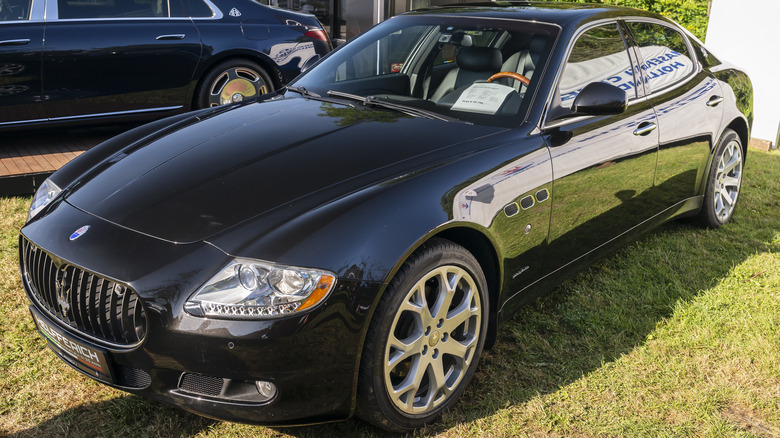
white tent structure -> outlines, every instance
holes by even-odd
[[[752,81],[754,93],[754,120],[752,138],[770,141],[777,147],[780,118],[780,87],[777,82],[780,71],[780,32],[778,32],[778,17],[780,17],[780,0],[713,0],[705,43],[715,56],[722,58],[746,70]]]

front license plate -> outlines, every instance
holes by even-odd
[[[50,348],[56,353],[70,364],[87,374],[99,380],[111,382],[111,371],[106,358],[106,351],[86,344],[72,337],[53,324],[48,322],[32,305],[30,309],[34,321],[39,331],[48,342]]]

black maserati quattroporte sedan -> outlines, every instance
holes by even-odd
[[[69,163],[39,187],[20,237],[21,273],[35,323],[57,356],[85,375],[116,388],[169,403],[212,418],[259,424],[300,424],[344,419],[354,415],[392,431],[411,430],[433,421],[463,395],[484,350],[517,309],[605,253],[642,232],[670,220],[690,216],[713,228],[730,221],[738,202],[752,118],[752,87],[747,75],[710,53],[701,43],[671,21],[647,12],[601,5],[500,2],[491,4],[426,9],[391,18],[330,53],[288,86],[257,101],[205,109],[154,122],[111,139]]]
[[[0,0],[0,130],[27,129],[35,126],[129,120],[150,120],[190,110],[241,101],[270,92],[295,78],[307,61],[325,55],[331,48],[330,39],[314,16],[262,5],[252,0]]]

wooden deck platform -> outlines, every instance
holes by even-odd
[[[99,143],[132,127],[127,125],[71,129],[37,129],[21,132],[0,132],[0,196],[30,195],[50,175],[69,161]]]

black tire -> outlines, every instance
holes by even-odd
[[[198,108],[203,108],[238,102],[274,91],[274,84],[264,69],[256,63],[245,59],[233,59],[222,62],[210,70],[201,80],[196,97],[196,104]]]
[[[448,240],[432,239],[410,257],[395,276],[379,303],[369,328],[360,366],[357,415],[366,421],[392,432],[407,432],[433,422],[460,398],[474,373],[485,342],[489,312],[486,281],[478,262],[466,249]],[[445,279],[456,287],[442,288]],[[408,348],[400,349],[403,340]],[[391,394],[391,388],[400,390]]]
[[[709,228],[717,228],[727,223],[731,220],[737,204],[741,187],[744,162],[744,150],[740,138],[733,130],[727,129],[723,134],[714,153],[707,180],[703,205],[698,217],[700,224]]]

